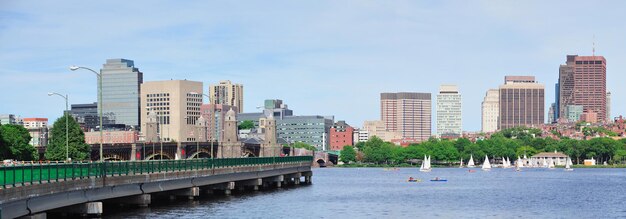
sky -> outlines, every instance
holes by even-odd
[[[67,66],[76,65],[100,69],[108,58],[130,58],[144,74],[144,81],[179,79],[202,81],[206,93],[209,85],[226,79],[244,85],[244,112],[255,112],[265,99],[281,99],[298,115],[334,115],[336,120],[346,120],[351,126],[362,127],[363,121],[380,119],[380,92],[428,92],[433,94],[433,114],[435,96],[441,84],[458,84],[463,100],[463,130],[478,131],[481,127],[481,103],[487,90],[502,85],[505,75],[533,75],[546,86],[546,115],[549,106],[554,100],[554,85],[558,79],[558,69],[568,54],[591,55],[595,44],[595,54],[607,58],[607,89],[612,92],[612,116],[624,114],[626,86],[620,86],[626,79],[626,16],[623,12],[626,1],[444,1],[277,1],[60,1],[0,0],[0,114],[15,114],[25,117],[48,117],[51,123],[61,115],[65,107],[62,98],[46,96],[48,92],[69,94],[70,104],[95,102],[97,98],[97,83],[95,75],[86,71],[70,71]]]

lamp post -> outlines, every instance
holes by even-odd
[[[68,113],[67,115],[68,109],[68,96],[67,94],[64,96],[58,93],[53,92],[49,92],[48,95],[49,96],[57,95],[65,99],[66,107],[66,109],[64,113],[65,119],[66,137],[66,161],[70,160],[69,159],[69,137],[68,118]]]
[[[68,68],[72,71],[75,71],[79,69],[82,69],[90,71],[97,75],[98,81],[98,101],[99,121],[100,141],[99,156],[100,154],[100,161],[103,162],[103,126],[102,122],[103,116],[102,109],[103,105],[102,100],[102,74],[95,71],[91,69],[86,67],[75,66],[71,66]]]

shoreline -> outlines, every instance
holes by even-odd
[[[418,168],[421,166],[401,165],[388,165],[366,164],[350,164],[346,165],[344,164],[342,165],[337,165],[330,167],[341,168]],[[620,165],[599,165],[591,166],[577,165],[573,165],[572,168],[622,168],[626,168],[626,164],[622,164]],[[458,168],[458,166],[432,166],[432,168]],[[555,169],[562,169],[565,167],[563,166],[556,166]],[[475,169],[480,169],[480,166],[476,166]],[[496,167],[493,168],[496,169],[500,169],[502,168]],[[523,167],[525,168],[523,169],[527,168],[529,167]],[[466,168],[468,167],[464,167],[462,168]]]

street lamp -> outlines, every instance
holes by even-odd
[[[99,153],[101,162],[104,161],[103,158],[103,125],[102,118],[103,120],[102,109],[103,105],[102,100],[102,74],[95,71],[89,68],[85,67],[73,66],[68,67],[71,71],[75,71],[79,69],[82,69],[90,71],[97,75],[98,81],[98,104],[99,118],[100,144]]]
[[[68,114],[67,116],[68,108],[68,96],[67,94],[64,96],[58,93],[53,92],[49,92],[48,95],[49,96],[57,95],[65,99],[66,107],[66,109],[64,113],[65,117],[66,139],[66,161],[69,161],[69,137],[68,118]]]

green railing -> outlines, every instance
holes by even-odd
[[[240,158],[204,159],[133,161],[111,162],[69,163],[22,164],[0,167],[0,184],[1,188],[29,185],[36,183],[45,183],[72,180],[93,177],[97,178],[130,175],[134,175],[165,172],[171,172],[201,170],[216,168],[250,166],[258,165],[277,164],[304,162],[312,162],[313,158],[310,156],[294,156],[290,157],[274,157]]]

